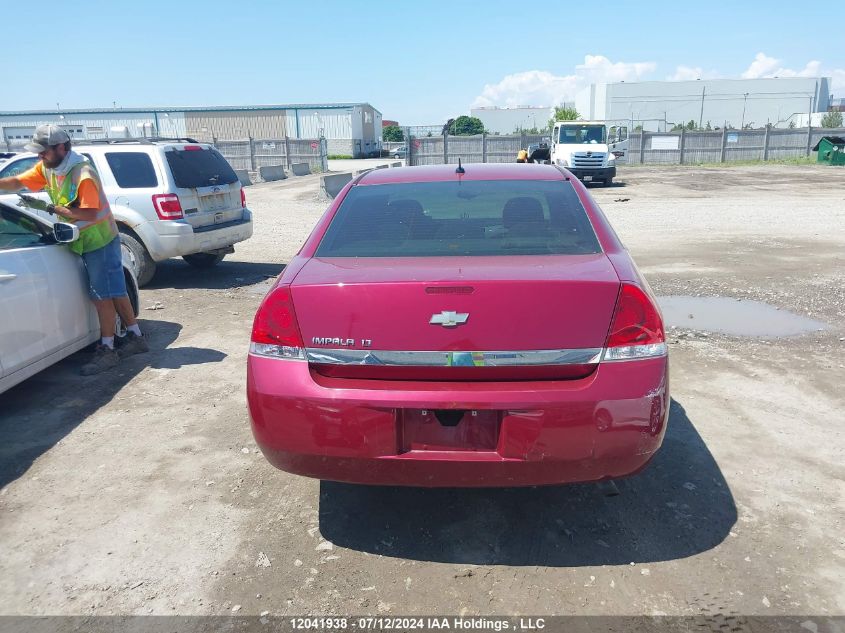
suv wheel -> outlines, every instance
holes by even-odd
[[[151,257],[143,244],[133,235],[120,229],[121,250],[124,259],[131,268],[135,276],[139,287],[146,285],[153,277],[156,271],[156,263]]]
[[[225,255],[224,253],[201,252],[183,256],[183,260],[193,267],[200,268],[210,268],[216,265],[222,261]]]

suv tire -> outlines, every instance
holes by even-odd
[[[125,260],[127,261],[135,276],[139,287],[145,286],[153,277],[156,271],[156,263],[151,257],[144,245],[133,235],[121,228],[119,234],[121,242],[121,250]]]
[[[197,268],[205,269],[214,267],[223,260],[225,254],[222,253],[201,252],[182,256],[183,260],[190,265]]]

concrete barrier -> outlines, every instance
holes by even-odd
[[[332,198],[336,197],[347,183],[349,183],[352,179],[352,173],[340,173],[338,174],[325,175],[321,177],[321,188],[326,194]]]
[[[244,169],[235,169],[235,172],[238,177],[240,182],[242,186],[248,186],[253,184],[249,174],[249,171]]]
[[[366,168],[368,169],[359,170],[354,172],[354,176],[359,176],[373,170],[372,168]]]
[[[296,176],[300,176],[307,175],[311,174],[310,165],[307,163],[293,163],[290,167],[292,173]]]
[[[402,162],[394,162],[390,164],[390,167],[400,167],[402,166]]]
[[[388,168],[388,165],[386,164],[381,164],[383,165],[378,165],[374,168],[377,169],[381,169]]]
[[[269,166],[263,166],[259,167],[259,174],[262,180],[267,181],[274,181],[286,179],[287,175],[282,165],[273,165]]]

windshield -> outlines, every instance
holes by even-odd
[[[585,210],[571,184],[563,181],[475,181],[471,182],[433,182],[390,184],[353,187],[343,201],[316,252],[317,257],[422,257],[566,254],[589,254],[601,251]]]
[[[603,144],[606,140],[606,131],[603,125],[569,125],[560,127],[558,142],[562,144],[581,144],[585,143],[598,144]]]

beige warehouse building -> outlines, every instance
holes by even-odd
[[[182,138],[187,137],[206,142],[249,139],[263,140],[327,138],[328,153],[361,157],[378,154],[381,148],[382,114],[368,103],[338,103],[334,104],[310,104],[198,107],[117,108],[106,109],[0,112],[0,140],[8,151],[20,149],[39,124],[50,123],[66,128],[73,138],[84,139],[162,137]]]

